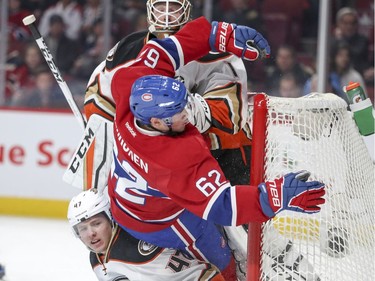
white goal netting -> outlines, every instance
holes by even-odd
[[[300,170],[307,170],[311,172],[310,180],[318,180],[326,184],[326,202],[320,213],[312,215],[284,211],[262,226],[261,243],[261,280],[312,280],[316,281],[375,280],[375,202],[374,165],[350,112],[348,111],[345,101],[332,94],[314,94],[307,97],[294,99],[270,97],[267,100],[267,124],[265,150],[265,180],[270,180],[283,174]]]

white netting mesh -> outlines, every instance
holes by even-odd
[[[334,281],[357,280],[375,280],[374,262],[375,234],[374,213],[375,205],[374,166],[345,102],[333,94],[315,94],[309,97],[293,99],[271,97],[268,101],[268,111],[265,168],[266,181],[291,171],[306,170],[311,172],[310,180],[318,180],[326,183],[326,203],[319,214],[309,215],[286,211],[281,212],[276,218],[263,225],[262,240],[261,280],[330,280]]]

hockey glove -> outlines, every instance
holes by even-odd
[[[263,213],[269,217],[273,217],[282,210],[289,210],[306,213],[315,213],[320,211],[319,205],[324,204],[325,200],[326,199],[322,198],[325,193],[325,187],[323,183],[316,181],[306,181],[310,175],[310,173],[306,171],[301,171],[296,173],[290,173],[280,178],[260,184],[258,188],[260,191],[260,202]]]
[[[209,41],[212,51],[221,52],[229,52],[233,54],[246,60],[255,61],[260,55],[261,58],[270,56],[270,47],[266,39],[259,33],[255,30],[246,26],[231,24],[224,22],[220,22],[214,21],[212,23],[212,27],[210,36]]]
[[[200,133],[202,133],[208,130],[211,126],[211,111],[209,106],[203,97],[196,93],[193,93],[189,95],[189,101],[186,106],[186,111],[188,112],[188,116],[189,122],[193,125],[198,129]]]

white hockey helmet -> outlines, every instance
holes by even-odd
[[[156,35],[159,33],[172,34],[176,32],[185,24],[190,20],[191,3],[187,0],[148,0],[146,4],[147,8],[147,19],[149,26],[149,31]]]
[[[82,222],[98,214],[103,212],[108,218],[112,223],[112,216],[110,210],[110,203],[107,195],[94,189],[90,189],[80,193],[76,196],[72,198],[69,204],[67,217],[70,225],[75,235],[79,237],[77,229],[77,225]]]

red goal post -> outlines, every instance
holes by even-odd
[[[248,240],[248,258],[247,281],[302,280],[322,281],[327,280],[373,280],[375,273],[373,261],[375,257],[375,209],[374,164],[344,100],[332,94],[314,94],[300,98],[286,98],[270,97],[264,94],[256,94],[250,110],[250,120],[253,130],[253,137],[251,167],[251,184],[256,185],[265,180],[271,179],[286,173],[304,169],[311,172],[310,180],[319,180],[326,184],[326,202],[320,213],[311,215],[297,213],[289,211],[283,211],[273,219],[263,224],[249,223]]]

